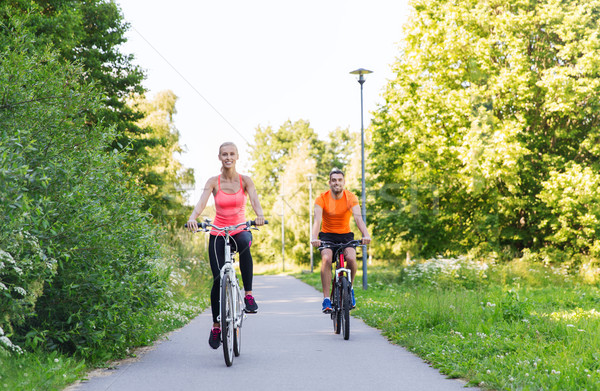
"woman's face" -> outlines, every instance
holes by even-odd
[[[236,147],[232,145],[227,145],[220,148],[219,159],[221,161],[224,168],[230,168],[235,167],[235,162],[239,159]]]

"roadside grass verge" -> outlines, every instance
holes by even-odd
[[[449,377],[466,379],[472,385],[497,390],[600,390],[600,290],[597,284],[583,283],[580,278],[560,270],[519,261],[503,265],[476,263],[464,259],[452,260],[436,259],[404,267],[376,266],[369,268],[367,291],[362,290],[361,275],[357,275],[355,286],[357,307],[352,314],[379,329],[391,341],[407,348]],[[320,289],[319,273],[295,275]]]
[[[163,302],[159,304],[153,316],[141,319],[140,327],[144,329],[140,340],[126,352],[130,356],[135,356],[135,348],[150,345],[166,333],[184,326],[208,306],[211,277],[210,267],[204,258],[206,253],[204,239],[199,235],[189,236],[188,233],[173,229],[158,239],[164,249],[163,258],[155,260],[169,277],[169,289]],[[110,366],[112,360],[118,360],[125,357],[121,356],[110,357],[105,361],[92,362],[81,358],[63,354],[57,351],[47,351],[41,348],[42,342],[31,340],[20,355],[16,352],[10,353],[0,345],[0,390],[21,391],[38,391],[61,390],[78,380],[85,379],[87,372],[94,368]]]

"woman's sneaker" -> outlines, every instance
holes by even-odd
[[[251,295],[246,295],[244,299],[245,305],[245,312],[248,313],[256,313],[258,309],[258,306],[253,296]]]
[[[356,302],[353,287],[351,290],[351,308],[349,309],[354,309],[356,306]]]
[[[210,333],[209,340],[209,345],[214,349],[220,348],[219,347],[221,343],[221,329],[216,327],[212,328]]]

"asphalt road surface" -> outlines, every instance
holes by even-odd
[[[113,369],[98,371],[86,381],[69,387],[69,391],[142,391],[233,390],[345,390],[402,390],[411,391],[466,390],[464,381],[447,378],[405,349],[390,343],[376,329],[366,326],[360,319],[350,318],[350,340],[344,340],[342,336],[334,334],[330,316],[321,313],[322,293],[290,276],[255,276],[253,291],[259,307],[258,314],[249,314],[243,323],[241,356],[235,358],[232,367],[226,367],[221,348],[214,350],[207,343],[212,321],[209,308],[186,326],[172,333],[136,359],[126,360]]]

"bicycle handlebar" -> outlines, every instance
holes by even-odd
[[[251,220],[240,223],[236,225],[224,227],[220,227],[213,225],[209,219],[206,220],[198,224],[199,229],[196,232],[202,231],[207,232],[209,231],[208,228],[211,227],[217,230],[227,232],[233,231],[240,227],[245,226],[246,231],[252,226],[256,226],[256,220]],[[183,226],[186,228],[189,228],[187,223]],[[268,220],[265,220],[264,224],[268,224]]]
[[[318,247],[319,251],[320,250],[327,248],[334,249],[339,249],[349,247],[357,247],[361,246],[364,247],[367,245],[363,245],[361,240],[353,240],[346,243],[335,243],[327,241],[321,241],[321,246]]]

